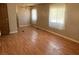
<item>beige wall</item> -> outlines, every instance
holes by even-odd
[[[14,33],[17,32],[17,26],[16,13],[16,4],[14,4],[10,3],[12,4],[7,4],[8,11],[9,23],[10,33]]]
[[[79,4],[66,4],[66,8],[65,21],[65,29],[61,30],[60,30],[53,28],[49,28],[48,24],[49,18],[49,4],[41,4],[37,6],[38,12],[37,10],[38,14],[38,18],[37,23],[36,25],[42,27],[51,31],[53,31],[60,34],[67,36],[79,41]]]
[[[19,27],[22,27],[30,25],[30,8],[28,7],[17,7],[17,13],[18,19]]]
[[[37,6],[37,14],[38,16],[37,25],[39,25],[39,26],[47,28],[48,26],[48,19],[49,15],[48,17],[49,13],[49,8],[48,10],[49,6],[50,5],[44,4],[39,4],[41,5]]]
[[[65,31],[66,35],[78,40],[79,40],[79,4],[67,4],[67,17],[66,21],[67,19],[66,23],[66,27]]]

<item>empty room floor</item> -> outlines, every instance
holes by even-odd
[[[12,55],[10,54],[14,55],[17,54],[18,55],[22,55],[22,54],[26,55],[30,54],[31,55],[40,55],[38,54],[42,55],[44,54],[47,55],[45,54],[49,55],[47,54],[52,55],[50,54],[55,55],[61,55],[66,54],[64,55],[68,55],[72,54],[70,55],[74,54],[78,55],[79,53],[79,44],[74,42],[67,39],[62,38],[47,32],[39,29],[37,29],[33,27],[29,26],[30,27],[25,27],[20,29],[18,33],[4,36],[0,37],[0,54],[4,54],[3,55],[7,54]]]

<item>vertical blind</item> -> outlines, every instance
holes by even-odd
[[[49,27],[55,28],[58,29],[63,29],[64,28],[65,18],[65,4],[52,4],[51,6],[50,4],[49,13]]]
[[[32,9],[32,24],[36,24],[37,20],[37,9],[33,8],[35,9]]]

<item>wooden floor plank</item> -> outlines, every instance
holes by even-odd
[[[30,26],[29,27],[25,27],[20,29],[18,33],[10,35],[0,37],[0,54],[5,55],[40,55],[38,54],[43,55],[43,54],[48,55],[48,54],[51,55],[64,55],[62,54],[69,55],[79,55],[79,44],[69,40],[65,39],[62,38],[55,35],[49,33],[45,31],[40,30]]]

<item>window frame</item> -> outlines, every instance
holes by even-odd
[[[37,14],[37,8],[32,8],[31,11],[31,22],[32,24],[36,24],[37,23],[37,17],[38,19]],[[35,15],[36,18],[34,20],[33,17],[33,10],[36,10],[36,17]]]
[[[49,7],[49,20],[49,24],[48,24],[50,28],[58,29],[61,30],[65,29],[65,25],[66,13],[66,5],[64,4],[50,4]],[[58,8],[63,7],[64,9],[64,16],[63,21],[63,25],[60,25],[61,23],[60,24],[56,23],[59,27],[55,27],[57,26],[52,22],[50,22],[51,21],[50,18],[51,20],[50,16],[51,18],[50,13],[51,11],[50,10],[52,6],[52,9],[57,7]],[[56,22],[58,22],[57,19]],[[52,18],[52,20],[53,20],[53,19]],[[50,24],[51,23],[53,24]],[[53,26],[52,27],[52,25],[53,25]]]

